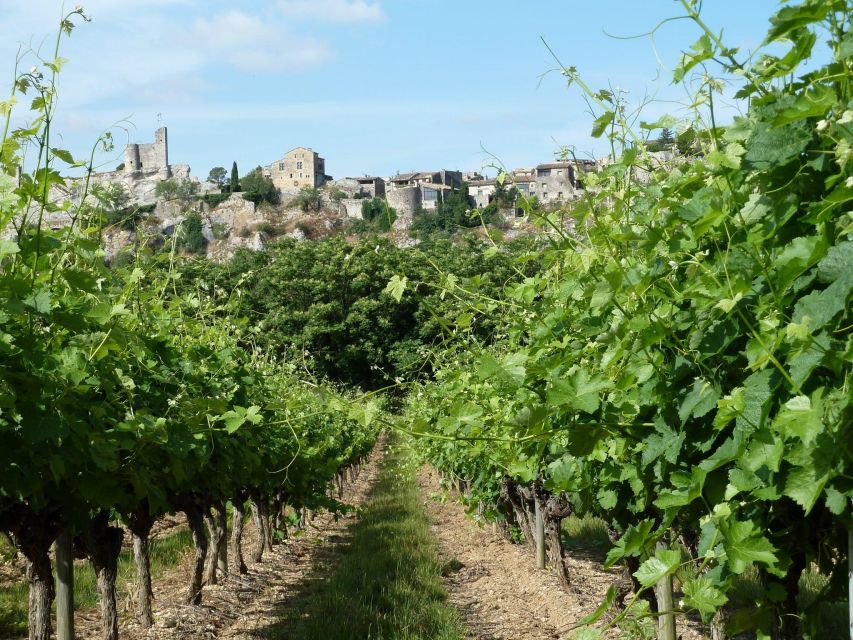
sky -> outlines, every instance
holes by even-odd
[[[153,131],[161,124],[168,126],[170,163],[191,165],[193,175],[205,178],[210,168],[237,162],[242,175],[255,166],[271,164],[294,146],[312,147],[326,159],[326,170],[336,178],[436,169],[489,170],[489,166],[525,167],[552,160],[560,147],[573,146],[581,156],[602,156],[605,144],[590,137],[592,118],[576,86],[568,87],[543,39],[563,65],[576,67],[591,88],[619,87],[633,103],[653,96],[642,117],[651,122],[664,112],[685,118],[686,89],[669,81],[681,53],[701,35],[694,23],[684,20],[665,23],[651,36],[619,40],[612,36],[636,36],[652,30],[660,21],[683,13],[678,0],[541,0],[534,2],[503,0],[146,0],[80,0],[91,23],[79,19],[70,39],[62,41],[60,55],[70,60],[61,73],[57,125],[63,147],[85,156],[103,130],[112,130],[117,150],[97,158],[103,170],[113,169],[121,160],[124,143],[153,141]],[[19,46],[51,59],[62,3],[55,0],[0,0],[0,79],[11,81]],[[760,45],[778,0],[704,0],[703,19],[731,45],[750,52]],[[731,100],[724,100],[723,118],[742,108]],[[31,52],[20,65],[27,70],[36,62]],[[28,116],[19,109],[14,122],[22,124]]]

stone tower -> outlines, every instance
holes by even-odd
[[[155,130],[153,143],[140,144],[136,143],[128,144],[124,152],[125,173],[134,173],[141,172],[146,173],[159,172],[164,180],[172,176],[168,159],[168,138],[166,126]]]

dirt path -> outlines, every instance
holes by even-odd
[[[165,578],[154,582],[155,625],[149,630],[140,629],[130,606],[121,624],[121,639],[126,640],[171,640],[225,638],[242,640],[264,638],[265,632],[279,619],[282,603],[293,597],[304,578],[310,573],[315,562],[330,555],[331,548],[344,538],[344,532],[357,516],[357,511],[353,510],[335,519],[330,513],[322,513],[315,516],[304,534],[274,546],[273,553],[266,552],[261,563],[252,563],[248,557],[257,540],[257,535],[253,525],[247,525],[244,541],[249,573],[243,576],[230,576],[216,585],[208,585],[203,588],[202,606],[178,604],[186,592],[190,573],[190,557]],[[381,442],[354,483],[347,485],[343,501],[357,508],[364,503],[376,478],[384,447]],[[98,626],[84,623],[78,632],[80,638],[96,637]]]
[[[570,629],[576,621],[595,610],[615,577],[615,573],[604,570],[590,561],[570,560],[569,569],[575,582],[584,587],[569,594],[563,590],[557,577],[550,572],[537,570],[531,553],[522,545],[513,545],[488,528],[481,529],[467,517],[461,506],[453,501],[438,501],[429,496],[442,491],[435,472],[422,469],[418,477],[425,496],[425,507],[428,511],[443,559],[447,562],[455,560],[462,566],[447,576],[445,583],[450,599],[461,611],[469,628],[469,638],[496,640],[541,640],[570,637]]]
[[[538,640],[571,638],[575,623],[598,608],[611,584],[618,579],[620,568],[604,569],[599,559],[579,551],[567,551],[566,563],[572,582],[570,591],[564,590],[555,574],[549,570],[536,570],[532,552],[524,546],[511,543],[488,527],[482,529],[468,517],[461,505],[453,500],[441,501],[433,497],[442,493],[436,472],[423,467],[418,477],[431,523],[431,530],[437,539],[443,560],[459,570],[448,573],[444,582],[450,598],[463,615],[469,629],[468,640]],[[677,620],[677,637],[681,640],[701,640],[706,637],[698,620]],[[612,630],[603,636],[608,639],[621,637],[617,630]]]

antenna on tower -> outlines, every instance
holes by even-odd
[[[158,112],[157,117],[157,121],[158,125],[162,124],[163,119],[162,115],[163,114]]]

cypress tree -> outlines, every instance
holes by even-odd
[[[237,165],[236,160],[232,164],[230,180],[230,191],[233,193],[239,191],[239,177]]]

